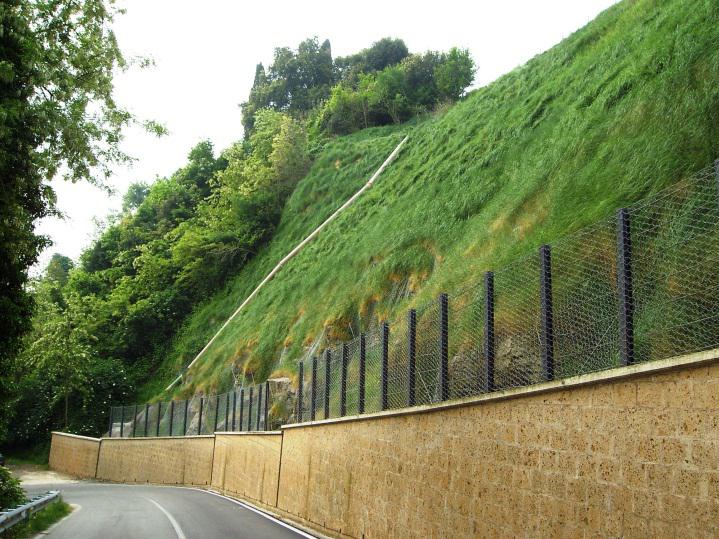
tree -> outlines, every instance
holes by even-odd
[[[4,178],[0,201],[0,310],[4,313],[0,323],[0,362],[6,361],[17,352],[20,335],[28,330],[32,301],[25,288],[28,279],[27,272],[49,240],[34,233],[34,222],[54,211],[55,196],[48,182],[61,172],[63,176],[74,181],[83,180],[99,183],[108,175],[111,164],[130,160],[119,148],[123,129],[134,120],[131,114],[117,105],[113,97],[113,72],[127,67],[111,29],[112,22],[117,13],[112,0],[78,0],[69,2],[29,0],[7,0],[0,5],[0,149],[0,177]],[[146,126],[159,133],[163,129],[149,121]]]
[[[442,99],[448,101],[456,101],[462,96],[466,88],[471,85],[474,79],[476,68],[475,64],[468,50],[454,47],[442,57],[442,62],[436,67],[434,73],[438,90]]]
[[[150,186],[145,182],[133,182],[128,188],[124,196],[123,195],[122,209],[123,213],[127,213],[137,209],[147,196],[150,190]]]

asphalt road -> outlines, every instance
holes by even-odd
[[[313,537],[306,533],[289,527],[227,499],[203,491],[185,488],[107,484],[91,482],[78,482],[59,484],[33,485],[26,489],[30,495],[51,490],[60,490],[65,501],[79,506],[71,515],[49,531],[46,536],[55,539],[76,539],[80,538],[125,539],[193,539],[234,538],[263,539]]]

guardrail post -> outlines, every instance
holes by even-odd
[[[389,324],[385,321],[382,325],[382,342],[381,375],[381,410],[386,410],[388,407],[388,373],[389,351]]]
[[[148,437],[149,419],[149,403],[145,403],[144,433],[144,437]]]
[[[137,403],[134,407],[134,413],[132,421],[132,438],[136,437],[136,426],[137,420],[138,406]]]
[[[360,336],[359,369],[359,388],[358,409],[358,413],[365,413],[365,400],[366,378],[366,337],[365,333],[361,333]]]
[[[349,352],[347,344],[343,342],[341,353],[341,362],[340,407],[340,417],[345,416],[347,411],[346,408],[347,379],[348,360]]]
[[[265,381],[265,389],[264,412],[264,426],[265,426],[264,430],[267,431],[269,430],[269,426],[268,421],[269,410],[270,392],[269,381]]]
[[[544,380],[554,380],[554,349],[552,291],[551,270],[551,249],[549,245],[542,245],[539,250],[540,262],[540,282],[541,332],[540,337],[541,349],[542,369]]]
[[[247,430],[248,432],[252,430],[252,416],[253,394],[253,386],[250,386],[249,391],[248,413],[248,417]]]
[[[330,391],[331,369],[331,353],[330,349],[325,349],[325,374],[324,397],[324,419],[328,419],[330,416]]]
[[[184,402],[183,426],[182,435],[185,436],[187,435],[187,423],[188,417],[189,401],[187,398]]]
[[[201,435],[202,433],[202,422],[204,403],[204,397],[200,397],[200,404],[198,418],[198,428],[197,435]]]
[[[304,362],[300,360],[299,364],[298,383],[297,408],[297,418],[299,424],[303,421],[303,396],[304,374]]]
[[[448,400],[449,396],[449,369],[448,346],[449,317],[448,314],[448,294],[442,292],[439,296],[440,320],[439,350],[440,354],[440,401]]]
[[[113,408],[114,407],[110,406],[109,421],[109,426],[108,437],[112,438],[113,424]]]
[[[634,308],[631,255],[632,251],[631,240],[630,217],[628,209],[623,208],[618,211],[617,218],[617,281],[619,297],[619,330],[620,358],[622,365],[629,365],[634,363],[634,339],[633,322]],[[716,165],[719,166],[719,160]]]
[[[262,386],[257,386],[258,399],[256,419],[256,431],[260,430],[262,411],[263,395]]]
[[[233,389],[232,407],[231,424],[231,431],[233,432],[235,431],[236,423],[236,407],[237,393],[236,389]]]
[[[485,362],[484,369],[483,391],[487,392],[494,391],[495,387],[494,376],[495,351],[494,312],[494,273],[490,271],[485,273],[484,278],[484,355]]]
[[[171,437],[173,436],[174,416],[175,401],[171,400],[170,405],[170,409],[169,430],[169,436]]]
[[[407,406],[414,406],[416,401],[415,396],[416,359],[416,309],[410,309],[408,313],[408,375],[407,398]]]
[[[239,416],[240,420],[239,425],[239,431],[243,431],[244,425],[244,388],[240,388],[240,409]]]
[[[122,405],[121,408],[121,413],[120,432],[120,438],[124,438],[124,415],[125,417],[124,409],[124,405]]]
[[[314,421],[316,414],[317,372],[317,358],[313,357],[311,360],[311,385],[310,408],[310,421]]]

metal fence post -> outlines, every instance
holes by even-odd
[[[189,401],[187,398],[184,402],[183,426],[182,435],[185,436],[187,435],[187,421],[188,417]]]
[[[219,407],[220,399],[220,395],[216,395],[216,407],[215,411],[214,422],[213,433],[217,431],[218,423]]]
[[[358,407],[358,413],[365,413],[365,399],[366,377],[366,337],[365,333],[360,333],[359,368],[359,384]]]
[[[169,430],[169,436],[172,437],[173,435],[174,413],[175,402],[173,399],[170,403],[170,409]]]
[[[300,360],[299,365],[299,370],[298,377],[299,379],[298,384],[297,407],[297,418],[299,424],[303,421],[303,401],[304,369],[304,362]]]
[[[149,415],[149,403],[145,403],[145,410],[144,431],[144,437],[148,437]]]
[[[109,420],[109,424],[108,437],[112,438],[113,424],[113,408],[114,407],[110,406]]]
[[[197,435],[201,435],[202,433],[202,420],[204,404],[204,397],[201,397],[200,400],[199,412],[198,417],[198,428]]]
[[[385,321],[382,325],[382,336],[381,381],[381,410],[386,410],[388,407],[388,378],[389,346],[389,324]]]
[[[121,413],[120,432],[120,438],[123,438],[124,436],[124,405],[122,405],[121,408]]]
[[[540,284],[541,330],[540,336],[542,367],[543,376],[545,380],[554,380],[554,354],[552,298],[551,263],[551,249],[549,245],[542,245],[539,250],[540,262]]]
[[[247,430],[248,432],[252,430],[252,416],[253,394],[253,386],[250,386],[249,391],[248,413],[248,417]]]
[[[349,352],[347,344],[343,342],[341,353],[341,362],[340,407],[340,416],[346,416],[346,403],[347,381],[348,358]]]
[[[633,322],[634,308],[631,255],[632,251],[631,240],[630,217],[628,209],[623,208],[618,211],[617,218],[617,281],[619,297],[619,330],[620,358],[622,365],[629,365],[634,363],[634,339]],[[719,166],[719,160],[716,165]]]
[[[265,381],[265,389],[264,412],[264,421],[265,431],[269,430],[268,418],[269,414],[270,389],[269,385],[269,381]]]
[[[137,421],[138,405],[134,405],[134,413],[132,421],[132,438],[136,437],[136,425]]]
[[[235,432],[236,422],[236,407],[237,393],[236,389],[233,389],[232,407],[231,424],[231,431]]]
[[[407,398],[407,406],[414,406],[416,401],[415,396],[416,357],[416,309],[410,309],[408,313],[408,375]]]
[[[448,346],[448,328],[449,324],[448,309],[448,295],[442,292],[439,296],[440,320],[439,350],[440,354],[440,400],[445,402],[449,397],[449,369]]]
[[[160,429],[161,417],[162,417],[161,412],[162,407],[162,403],[161,400],[158,404],[157,422],[156,429],[156,437],[159,437],[160,433]]]
[[[494,272],[486,272],[484,278],[484,357],[485,361],[484,370],[484,385],[482,389],[487,392],[494,391],[495,387],[494,376],[495,350],[494,315]]]
[[[314,421],[316,414],[317,372],[317,358],[313,357],[311,361],[311,384],[310,407],[310,421]]]
[[[325,349],[325,375],[324,398],[324,419],[328,419],[330,416],[330,391],[331,369],[331,353],[330,349]]]
[[[257,408],[256,419],[256,431],[259,431],[260,429],[262,413],[262,407],[263,395],[262,386],[257,386],[258,392],[257,390],[258,396]]]
[[[241,388],[240,393],[240,409],[239,416],[240,420],[239,425],[239,431],[243,431],[244,425],[244,388]]]
[[[230,395],[229,391],[226,395],[225,417],[224,427],[224,431],[228,431],[230,429],[228,428],[229,422],[229,413],[230,399]]]

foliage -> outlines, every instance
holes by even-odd
[[[0,5],[0,157],[0,175],[3,179],[0,208],[0,309],[3,313],[0,324],[0,398],[6,403],[12,383],[7,369],[17,352],[21,335],[28,330],[33,301],[26,290],[28,268],[36,262],[38,254],[49,242],[34,232],[34,222],[54,211],[54,194],[48,182],[60,172],[68,179],[102,183],[94,173],[107,174],[111,164],[130,159],[119,148],[123,128],[135,120],[132,115],[115,103],[113,96],[112,73],[127,66],[113,35],[111,25],[117,12],[111,0],[86,0],[67,2],[28,0],[9,0]],[[5,421],[0,416],[0,436]],[[153,130],[162,131],[159,126],[152,124]]]
[[[8,468],[0,465],[0,510],[8,509],[20,505],[26,501],[26,497],[23,489],[22,489],[20,480],[14,477]]]

